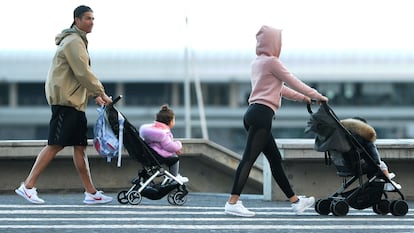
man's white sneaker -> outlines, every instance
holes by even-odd
[[[175,177],[183,183],[185,183],[189,182],[189,181],[188,177],[184,177],[179,174]]]
[[[255,212],[250,211],[246,208],[243,206],[242,201],[239,201],[235,204],[231,204],[227,202],[226,201],[225,208],[225,213],[231,215],[239,216],[244,217],[251,217],[255,215]]]
[[[15,189],[15,193],[24,198],[28,201],[32,203],[38,204],[42,204],[46,202],[45,201],[37,196],[37,193],[36,188],[32,187],[34,188],[28,189],[26,188],[24,183],[21,183],[20,187],[17,189]]]
[[[101,204],[108,203],[112,201],[112,197],[107,196],[103,194],[103,191],[98,191],[94,194],[91,194],[87,192],[84,192],[85,196],[85,198],[83,202],[86,204]]]
[[[293,210],[296,214],[300,214],[302,213],[308,208],[314,205],[315,201],[315,199],[314,197],[310,197],[300,196],[298,202],[294,203],[291,204]]]
[[[386,183],[384,186],[384,191],[393,191],[395,190],[394,186],[390,183]],[[391,181],[395,186],[397,189],[401,189],[401,185],[395,182],[396,181]]]

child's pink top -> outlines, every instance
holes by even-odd
[[[150,124],[145,124],[140,127],[139,132],[140,135],[149,146],[153,149],[160,155],[163,157],[168,157],[174,155],[178,151],[182,149],[182,142],[173,140],[173,135],[169,127],[163,123],[155,121],[154,123]]]

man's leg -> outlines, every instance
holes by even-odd
[[[81,179],[81,180],[86,192],[93,194],[97,191],[92,181],[92,180],[90,172],[89,164],[87,156],[85,152],[86,148],[85,146],[74,146],[74,153],[73,158],[74,164]]]
[[[62,150],[63,148],[64,147],[53,145],[46,145],[41,151],[37,157],[35,162],[31,170],[29,175],[24,182],[27,189],[28,188],[29,189],[34,187],[40,175],[49,164],[54,158],[58,152]]]

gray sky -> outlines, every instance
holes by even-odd
[[[255,34],[261,25],[266,24],[283,29],[283,48],[307,48],[340,49],[356,48],[391,49],[398,48],[413,49],[414,34],[413,30],[414,14],[412,14],[412,1],[408,0],[121,0],[113,1],[99,0],[67,1],[45,0],[1,0],[0,26],[2,31],[0,39],[0,49],[55,49],[54,36],[63,29],[69,27],[73,19],[73,9],[80,4],[89,5],[94,11],[95,25],[92,33],[88,35],[91,49],[181,49],[188,43],[195,49],[249,49],[255,46]],[[185,21],[186,15],[189,21],[187,31]]]

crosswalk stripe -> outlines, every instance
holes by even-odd
[[[390,214],[383,216],[373,213],[372,209],[356,210],[351,208],[347,216],[321,216],[311,209],[307,210],[301,215],[295,215],[289,206],[267,207],[256,207],[248,208],[256,212],[256,216],[252,218],[241,218],[224,214],[224,207],[208,206],[136,205],[138,206],[124,205],[17,205],[0,204],[0,229],[14,229],[18,231],[22,229],[42,230],[67,229],[106,229],[110,231],[114,229],[157,229],[161,231],[165,229],[186,230],[200,230],[214,230],[218,231],[223,230],[289,230],[299,232],[305,232],[309,229],[313,232],[320,230],[333,231],[340,229],[351,231],[371,230],[375,232],[383,231],[398,230],[406,232],[414,232],[414,209],[410,209],[405,217],[397,217]]]
[[[189,211],[179,210],[161,211],[163,210],[155,211],[131,210],[126,211],[124,210],[115,211],[113,210],[101,210],[97,211],[93,210],[54,210],[50,209],[46,210],[39,209],[41,210],[0,210],[0,214],[31,215],[46,215],[50,214],[57,215],[70,215],[83,214],[106,215],[158,215],[162,214],[197,215],[225,215],[224,210],[218,211],[203,211],[205,210],[197,211]],[[255,211],[256,215],[276,215],[274,216],[283,215],[289,215],[296,216],[293,212],[289,211],[270,211],[272,212]],[[346,216],[369,216],[374,214],[372,211],[370,212],[351,212]],[[306,211],[300,215],[313,216],[320,216],[317,213],[309,211],[307,213]],[[413,216],[414,213],[409,213],[405,216]]]
[[[158,220],[167,221],[179,221],[183,222],[192,221],[241,221],[245,222],[260,221],[264,221],[281,222],[285,221],[298,222],[327,222],[326,218],[296,218],[260,218],[256,217],[252,218],[239,218],[235,217],[215,218],[184,218],[180,217],[174,218],[162,216],[153,218],[147,217],[137,217],[119,218],[109,217],[95,218],[91,217],[85,218],[26,218],[0,218],[0,221],[17,222],[42,221],[83,221],[103,221],[107,222],[114,221],[124,222],[139,221],[154,221]],[[330,222],[342,222],[345,220],[349,222],[360,222],[364,221],[377,222],[390,221],[390,218],[355,218],[339,217],[329,219]],[[394,222],[414,222],[414,219],[396,218],[391,220]]]
[[[364,229],[373,230],[392,230],[401,229],[403,230],[414,229],[414,226],[410,225],[340,225],[269,225],[238,225],[240,224],[234,225],[203,225],[205,224],[197,225],[169,224],[131,224],[127,225],[115,224],[104,224],[100,225],[95,224],[91,225],[0,225],[0,229],[8,228],[17,229],[89,229],[140,229],[144,228],[151,229],[218,229],[223,230],[240,229],[238,230],[249,229],[261,230],[272,229],[282,229],[301,230],[305,229],[320,230],[337,230],[343,228],[351,230],[360,230]]]

